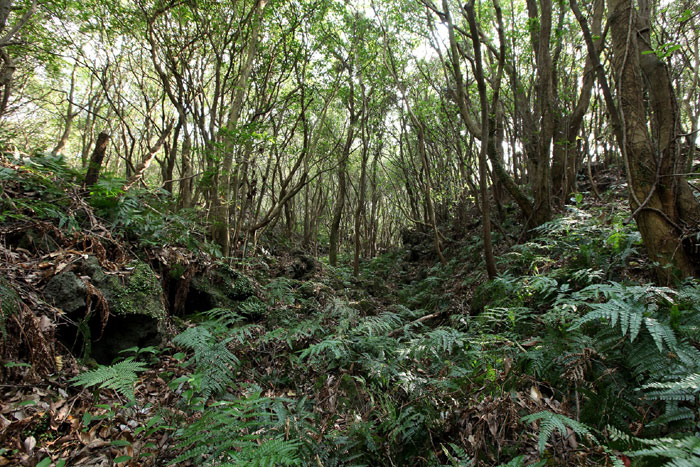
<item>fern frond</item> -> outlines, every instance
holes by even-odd
[[[231,327],[239,323],[245,319],[234,311],[230,309],[226,308],[215,308],[202,313],[202,315],[206,316],[210,321],[214,321],[223,326],[227,327]]]
[[[598,441],[587,426],[566,416],[547,411],[542,411],[537,413],[526,416],[520,419],[526,423],[533,423],[539,421],[540,425],[540,429],[538,441],[538,448],[540,453],[544,452],[548,440],[556,428],[564,437],[567,433],[567,427],[572,429],[575,434],[583,437],[587,436],[597,443]]]
[[[233,372],[240,362],[231,352],[226,345],[234,338],[232,337],[219,342],[207,328],[205,324],[194,328],[189,328],[174,338],[172,343],[194,351],[193,357],[188,361],[189,365],[194,364],[195,371],[203,375],[201,390],[203,397],[208,398],[213,394],[222,393],[233,379]]]
[[[412,355],[417,358],[424,358],[429,355],[433,355],[441,358],[448,354],[452,354],[455,349],[464,349],[468,347],[472,335],[462,332],[450,327],[439,327],[425,334],[418,338],[412,340],[408,347]]]
[[[173,343],[177,345],[191,350],[195,350],[200,348],[207,347],[214,337],[206,326],[195,326],[187,329],[173,338]]]
[[[663,352],[664,347],[663,345],[664,341],[670,350],[675,350],[677,343],[675,335],[669,326],[661,323],[655,319],[647,316],[644,321],[646,327],[649,331],[660,352]]]
[[[270,281],[265,287],[266,292],[271,300],[272,304],[280,304],[291,305],[295,302],[293,287],[293,282],[291,279],[284,277],[279,277]]]
[[[647,392],[648,397],[656,399],[669,400],[694,400],[700,392],[700,373],[695,373],[675,382],[656,382],[645,385],[643,389],[658,389],[654,391]]]
[[[633,446],[639,446],[639,448],[630,450],[624,453],[631,458],[638,457],[657,459],[662,458],[668,459],[664,466],[676,466],[680,467],[691,466],[696,466],[700,464],[700,437],[692,435],[688,435],[680,438],[660,438],[646,439],[633,437],[618,430],[612,427],[607,427],[612,439],[624,441]]]
[[[204,412],[200,418],[177,433],[180,440],[178,447],[185,449],[183,453],[173,460],[171,464],[179,464],[189,460],[198,465],[213,466],[236,465],[266,466],[277,465],[290,466],[305,465],[299,451],[302,443],[298,440],[287,440],[284,429],[276,429],[288,425],[287,418],[278,420],[271,411],[272,400],[253,394],[245,398],[211,404]],[[288,418],[286,410],[283,415]]]
[[[144,371],[147,367],[144,362],[134,361],[132,356],[123,361],[107,366],[100,366],[93,370],[82,373],[71,379],[72,384],[76,386],[83,386],[88,387],[97,386],[114,390],[130,400],[135,399],[134,386],[138,379],[138,373]]]
[[[384,312],[376,316],[372,316],[364,317],[356,330],[358,334],[363,334],[371,336],[384,335],[399,327],[402,323],[401,318],[396,313],[390,312]]]
[[[335,359],[341,359],[347,356],[349,352],[348,351],[346,340],[328,338],[303,350],[300,354],[300,359],[315,359],[325,354],[332,354]]]

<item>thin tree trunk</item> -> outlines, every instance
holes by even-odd
[[[490,137],[486,137],[486,141],[482,139],[480,147],[479,157],[480,193],[482,209],[482,234],[484,246],[484,254],[487,272],[489,279],[493,279],[497,274],[492,246],[490,207],[488,193],[488,179],[486,163],[488,146]],[[480,99],[482,118],[482,135],[490,135],[489,126],[489,107],[486,86],[482,66],[481,49],[477,24],[474,9],[474,0],[471,0],[465,7],[469,23],[474,53],[474,68]]]
[[[98,181],[103,162],[110,137],[110,133],[104,131],[99,134],[93,153],[92,153],[85,178],[85,187],[88,188],[92,187]]]
[[[170,121],[168,125],[156,143],[149,151],[132,175],[122,187],[122,191],[127,191],[135,184],[141,180],[158,152],[165,142],[173,128],[173,121]]]

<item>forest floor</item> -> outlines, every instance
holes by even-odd
[[[30,169],[4,163],[1,170],[3,212],[0,224],[0,308],[2,315],[0,406],[0,465],[511,465],[629,465],[630,458],[687,459],[691,466],[700,453],[687,437],[698,428],[698,335],[700,286],[691,280],[672,290],[650,285],[650,266],[639,246],[639,236],[619,203],[623,186],[613,183],[604,202],[583,197],[519,245],[497,233],[500,278],[486,282],[478,230],[448,234],[445,266],[435,260],[427,236],[364,263],[358,278],[346,267],[333,268],[293,248],[270,244],[270,250],[243,261],[223,261],[187,244],[171,226],[187,219],[174,218],[156,230],[146,212],[160,210],[153,199],[140,203],[84,195],[70,183],[70,171],[47,163]],[[86,350],[108,339],[110,321],[121,323],[114,308],[119,293],[97,287],[113,276],[132,285],[135,260],[148,265],[158,279],[167,316],[159,324],[159,344],[123,346],[115,359],[97,362]],[[70,314],[57,306],[49,282],[72,271],[87,285],[81,289],[85,303]],[[107,280],[85,274],[88,258],[96,258]],[[516,219],[500,219],[504,229],[518,238]]]

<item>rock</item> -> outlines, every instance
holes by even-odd
[[[312,256],[300,250],[295,250],[288,256],[282,258],[278,267],[279,269],[275,277],[285,277],[298,280],[308,280],[315,272],[321,268],[320,263]]]
[[[47,284],[44,291],[48,302],[67,313],[71,314],[86,308],[86,300],[87,288],[83,281],[73,272],[65,272],[52,277]]]
[[[414,262],[425,259],[432,258],[434,255],[434,248],[432,244],[432,237],[428,232],[418,229],[410,229],[406,228],[401,231],[401,236],[402,242],[407,252],[407,261]]]
[[[81,275],[89,277],[89,282],[106,301],[109,311],[109,316],[104,327],[101,319],[102,314],[98,306],[98,297],[92,296],[93,310],[86,327],[64,331],[61,338],[69,347],[74,344],[79,333],[83,339],[89,339],[92,357],[100,363],[110,363],[118,356],[120,351],[134,346],[145,347],[159,343],[165,327],[166,310],[163,304],[162,290],[160,280],[147,264],[140,262],[134,262],[127,268],[130,272],[124,275],[110,275],[106,274],[95,257],[91,256],[77,264],[77,270]],[[72,272],[64,272],[53,277],[46,286],[44,293],[47,301],[62,309],[77,323],[82,323],[86,316],[89,291],[82,279]]]
[[[89,276],[92,284],[98,287],[106,282],[108,277],[104,272],[99,262],[95,256],[88,256],[87,259],[81,260],[80,267],[83,274]]]
[[[331,295],[333,294],[333,290],[325,284],[318,282],[310,281],[306,281],[301,284],[298,289],[299,295],[306,299],[313,298],[319,298],[322,294]]]
[[[130,275],[122,277],[118,276],[106,276],[105,280],[97,282],[96,286],[102,293],[109,304],[111,313],[117,315],[144,315],[159,320],[163,320],[166,314],[162,299],[162,290],[159,278],[146,263],[137,262],[131,264],[133,269]]]
[[[122,350],[133,347],[144,347],[159,344],[164,328],[166,313],[163,303],[162,290],[159,279],[149,266],[141,262],[132,263],[133,270],[129,276],[108,276],[100,269],[93,270],[96,286],[108,303],[111,315],[102,333],[98,323],[91,323],[91,331],[93,335],[92,356],[100,363],[112,361]]]
[[[188,314],[206,311],[215,308],[227,308],[232,309],[236,308],[237,304],[255,295],[255,288],[252,280],[245,275],[224,264],[218,264],[202,273],[194,276],[191,281],[185,309]]]

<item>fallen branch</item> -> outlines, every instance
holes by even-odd
[[[422,323],[429,320],[440,316],[446,312],[443,310],[423,316],[399,328],[392,330],[388,335],[388,337],[393,337],[402,333],[410,326]]]

